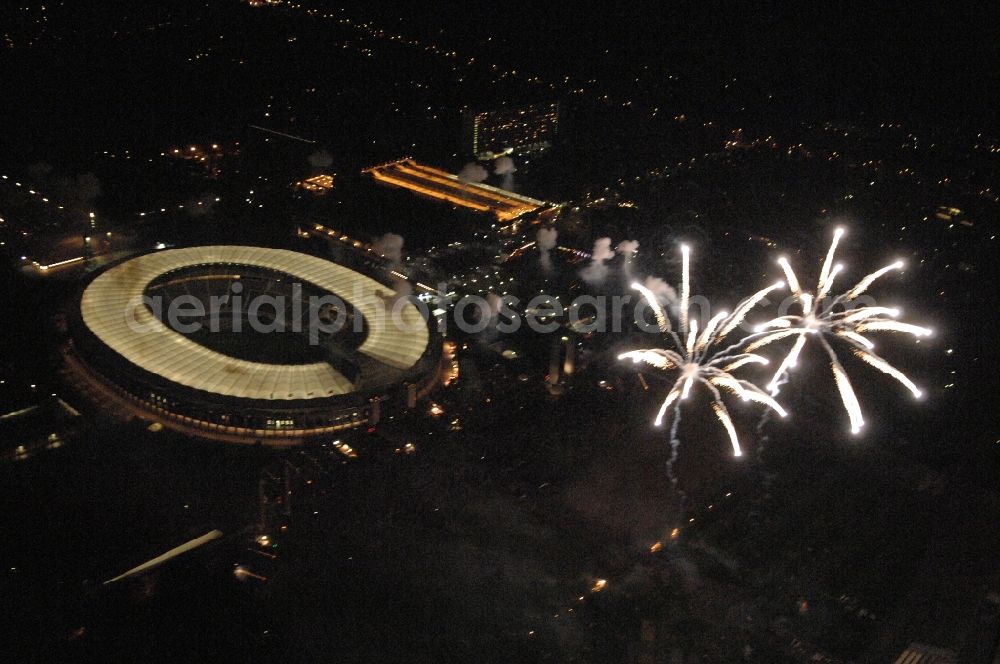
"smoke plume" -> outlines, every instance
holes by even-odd
[[[402,253],[404,238],[398,234],[390,233],[386,233],[373,242],[373,249],[394,264],[399,264],[402,260]]]
[[[501,297],[495,293],[491,292],[487,294],[486,300],[491,320],[495,322],[499,315],[500,309],[503,301]]]
[[[657,277],[649,276],[644,279],[644,286],[652,292],[662,304],[667,305],[673,304],[677,298],[676,290],[662,279]]]
[[[412,294],[412,285],[408,280],[398,277],[393,276],[391,283],[392,287],[395,292],[395,296],[391,299],[394,304],[396,300],[407,298]]]
[[[592,285],[596,285],[602,283],[607,277],[607,267],[606,262],[615,256],[611,248],[611,238],[604,237],[597,240],[595,242],[592,254],[592,260],[580,273],[581,277],[588,283]]]
[[[546,272],[551,272],[552,266],[550,252],[556,245],[558,232],[555,228],[541,227],[538,231],[536,237],[536,245],[540,252],[540,262],[542,269]]]
[[[486,180],[488,176],[486,169],[478,163],[470,162],[465,165],[456,176],[463,182],[470,183],[480,183]]]
[[[513,159],[507,156],[503,156],[496,159],[494,163],[494,173],[502,177],[501,187],[506,190],[512,190],[513,186],[513,175],[516,170]]]
[[[635,240],[624,240],[618,244],[616,248],[616,252],[625,256],[627,260],[631,258],[634,253],[639,249],[639,242]]]
[[[333,156],[327,151],[322,149],[312,153],[308,157],[308,161],[314,173],[319,173],[329,169],[333,162]]]
[[[632,281],[632,262],[634,255],[638,250],[639,246],[639,242],[635,240],[623,240],[616,246],[616,252],[624,256],[623,271],[624,278],[628,284]]]
[[[494,163],[494,173],[501,176],[511,174],[517,171],[513,160],[508,156],[503,156],[496,159]]]

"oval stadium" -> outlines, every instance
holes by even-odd
[[[435,384],[441,343],[422,309],[374,278],[325,259],[288,250],[241,246],[205,246],[157,251],[115,263],[90,278],[68,318],[71,339],[66,357],[69,370],[84,389],[109,408],[193,435],[232,442],[290,445],[358,426],[377,423],[384,402],[409,403]]]

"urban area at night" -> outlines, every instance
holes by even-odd
[[[0,343],[0,662],[115,662],[1000,664],[1000,424],[996,392],[1000,234],[1000,20],[995,8],[787,5],[469,3],[453,6],[266,0],[103,4],[22,0],[0,6],[0,240],[4,325]]]

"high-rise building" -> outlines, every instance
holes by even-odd
[[[465,146],[469,153],[479,159],[490,159],[503,154],[525,155],[541,152],[551,147],[557,133],[560,109],[558,101],[512,108],[507,107],[496,110],[476,112],[467,109],[464,113]]]

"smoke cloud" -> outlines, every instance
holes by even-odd
[[[465,165],[456,176],[463,182],[470,183],[480,183],[486,180],[488,176],[486,169],[478,163],[470,162]]]
[[[657,277],[649,276],[644,279],[644,286],[652,292],[663,305],[672,305],[677,299],[677,295],[676,290],[662,279]]]
[[[616,252],[624,256],[623,271],[626,283],[630,283],[633,279],[632,272],[632,260],[639,247],[639,242],[635,240],[624,240],[616,246]]]
[[[494,163],[494,173],[497,175],[507,175],[516,172],[516,168],[513,159],[507,156],[503,156],[496,159]]]
[[[327,150],[318,150],[308,156],[308,161],[314,172],[320,172],[329,169],[333,162],[333,157]]]
[[[611,239],[606,237],[595,240],[592,255],[592,260],[595,262],[604,262],[611,259],[614,255],[611,249]]]
[[[536,241],[539,249],[546,251],[553,249],[556,245],[558,233],[556,228],[541,227],[536,234]]]
[[[397,277],[393,277],[391,284],[393,289],[395,292],[395,296],[392,301],[394,302],[399,299],[408,298],[412,293],[412,285],[408,280]]]
[[[500,310],[502,303],[502,298],[495,293],[491,292],[487,294],[486,300],[491,319],[495,321],[499,315]]]
[[[514,185],[513,180],[513,173],[517,170],[512,159],[506,155],[495,160],[494,167],[494,173],[502,177],[501,187],[506,190],[512,190]]]
[[[399,264],[402,260],[402,251],[404,242],[404,238],[398,234],[390,233],[386,233],[373,242],[373,247],[375,251],[383,256],[394,264]]]
[[[597,240],[595,242],[592,254],[592,261],[580,272],[580,276],[588,283],[592,285],[596,285],[601,283],[606,279],[608,270],[606,262],[615,256],[611,248],[611,238],[604,237]]]
[[[546,272],[552,272],[552,265],[550,252],[556,245],[558,232],[555,228],[541,227],[538,231],[536,237],[536,244],[540,252],[540,262],[542,269]]]
[[[618,244],[616,248],[616,252],[624,255],[626,259],[630,259],[634,253],[639,249],[639,242],[635,240],[624,240]]]

